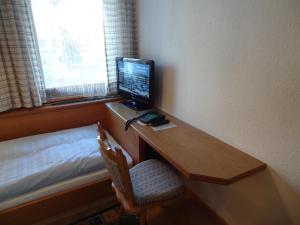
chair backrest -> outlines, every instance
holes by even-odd
[[[105,164],[107,168],[110,173],[114,186],[120,191],[131,205],[135,205],[135,199],[133,194],[133,190],[131,180],[129,173],[129,170],[126,158],[123,154],[121,149],[117,147],[113,151],[110,146],[104,130],[100,124],[99,122],[98,124],[98,128],[99,134],[98,141],[100,145],[100,151],[103,158]]]

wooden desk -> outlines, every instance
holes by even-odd
[[[130,119],[138,115],[136,112],[117,102],[106,103],[107,109],[107,122],[106,127],[109,131],[117,140],[129,153],[133,157],[135,162],[140,162],[143,158],[145,142],[153,148],[176,168],[185,176],[190,179],[198,180],[213,183],[228,185],[240,179],[260,171],[266,168],[266,164],[243,152],[193,127],[174,117],[164,113],[170,121],[177,125],[177,127],[157,132],[153,131],[151,127],[143,126],[133,123],[127,132],[123,131],[126,120]]]

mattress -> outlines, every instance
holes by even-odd
[[[0,204],[9,200],[38,190],[71,179],[99,171],[103,170],[105,167],[99,151],[99,145],[97,141],[98,134],[96,124],[88,126],[60,131],[56,132],[37,135],[0,142]],[[107,133],[108,140],[112,147],[119,146],[113,138]],[[128,154],[124,151],[126,157],[129,164],[132,164],[132,160]]]
[[[67,180],[56,183],[52,185],[41,188],[40,189],[23,194],[6,200],[0,203],[0,211],[14,207],[24,203],[27,203],[34,200],[53,194],[80,187],[83,185],[91,183],[95,181],[99,181],[100,182],[110,178],[110,176],[108,170],[104,169],[102,169],[102,170],[75,177]]]

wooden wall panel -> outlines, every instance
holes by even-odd
[[[59,130],[73,128],[88,125],[99,122],[103,122],[105,120],[106,110],[104,103],[105,101],[100,102],[93,102],[55,106],[47,106],[30,110],[19,110],[0,114],[0,141],[21,137],[44,133],[57,131]]]

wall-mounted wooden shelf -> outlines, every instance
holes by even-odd
[[[140,160],[139,152],[143,146],[137,146],[142,142],[137,140],[137,137],[145,141],[184,175],[188,178],[207,182],[228,185],[236,181],[260,171],[266,168],[266,164],[202,131],[197,129],[174,117],[164,113],[170,121],[174,123],[177,127],[156,132],[150,127],[139,125],[135,123],[130,127],[128,133],[123,131],[125,122],[127,120],[137,116],[136,112],[117,102],[106,103],[108,111],[108,129],[116,138],[129,152],[134,158],[136,162]]]

